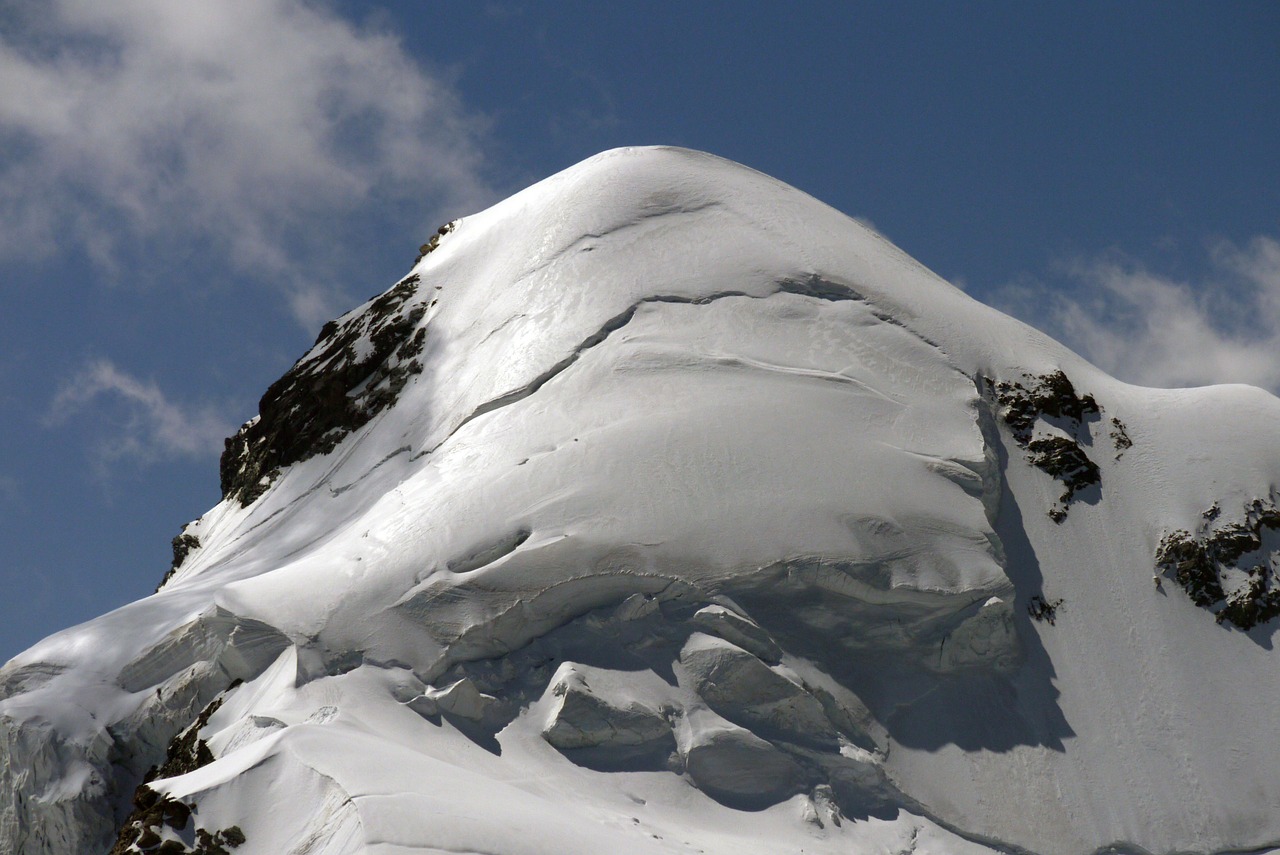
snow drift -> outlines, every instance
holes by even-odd
[[[45,640],[0,670],[0,850],[18,852],[373,853],[448,852],[1200,852],[1262,849],[1280,843],[1280,754],[1270,702],[1280,695],[1275,653],[1280,401],[1247,386],[1161,392],[1120,384],[1043,335],[966,297],[868,229],[800,192],[724,159],[674,148],[610,150],[440,231],[404,281],[324,328],[314,348],[264,395],[260,414],[228,442],[221,469],[224,500],[175,539],[175,567],[156,595]]]

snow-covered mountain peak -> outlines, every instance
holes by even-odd
[[[0,670],[6,802],[0,802],[0,847],[29,853],[115,852],[581,852],[980,851],[1092,852],[1106,846],[1160,852],[1259,848],[1278,840],[1279,757],[1265,703],[1280,687],[1271,649],[1280,402],[1256,389],[1142,390],[1116,382],[1041,334],[968,298],[870,230],[799,191],[737,164],[678,148],[608,151],[438,231],[404,280],[325,327],[313,348],[273,386],[222,456],[223,501],[175,539],[175,568],[156,595],[44,641]]]

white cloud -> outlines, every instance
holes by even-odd
[[[97,360],[89,363],[59,390],[52,403],[48,417],[49,424],[60,424],[105,398],[116,404],[114,429],[96,431],[103,440],[99,448],[103,465],[125,457],[133,457],[147,462],[181,457],[198,458],[216,456],[222,451],[224,438],[234,432],[235,426],[222,419],[212,408],[182,406],[171,401],[154,382],[143,381],[120,369],[109,360]],[[106,407],[94,407],[94,418],[101,422],[113,421]]]
[[[1052,334],[1112,374],[1130,382],[1159,387],[1175,387],[1234,382],[1252,384],[1280,393],[1280,241],[1260,236],[1242,247],[1223,241],[1210,249],[1210,275],[1193,284],[1154,272],[1120,254],[1064,265],[1062,282],[1024,281],[997,294],[997,305]]]
[[[56,0],[47,4],[9,4],[0,14],[0,145],[6,152],[0,171],[0,260],[78,249],[107,267],[165,248],[175,258],[206,252],[225,256],[234,268],[280,282],[290,302],[310,314],[330,283],[312,283],[324,260],[337,256],[341,221],[392,201],[432,199],[432,215],[467,213],[493,196],[480,176],[483,122],[463,106],[448,84],[416,64],[393,35],[359,29],[321,5],[300,0],[116,0]]]

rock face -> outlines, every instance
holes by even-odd
[[[230,440],[222,462],[224,500],[176,539],[174,569],[157,594],[48,639],[0,669],[0,851],[39,855],[116,851],[254,855],[478,851],[508,854],[578,852],[979,852],[1254,851],[1280,843],[1280,751],[1269,701],[1280,693],[1274,654],[1279,401],[1244,386],[1161,392],[1122,385],[1036,332],[975,302],[860,225],[799,192],[730,162],[679,149],[626,149],[605,153],[436,233],[406,279],[324,328],[315,346],[265,393],[260,414]]]
[[[223,499],[234,499],[248,506],[270,486],[283,467],[332,451],[346,435],[361,427],[394,402],[410,377],[424,370],[419,357],[424,347],[426,328],[420,324],[429,306],[427,293],[420,293],[418,276],[410,275],[385,293],[343,317],[324,326],[314,346],[286,374],[270,386],[259,403],[259,414],[228,440],[219,466]],[[175,544],[175,567],[182,563]]]
[[[1063,484],[1064,490],[1057,503],[1048,513],[1054,521],[1060,523],[1066,519],[1069,505],[1083,489],[1100,483],[1100,469],[1088,455],[1081,443],[1092,445],[1092,437],[1086,422],[1092,417],[1095,421],[1101,411],[1092,395],[1079,396],[1069,378],[1060,370],[1043,376],[1026,378],[1027,382],[999,382],[994,386],[1002,417],[1018,446],[1027,451],[1027,461]],[[1132,445],[1118,420],[1112,420],[1117,432],[1112,437],[1118,454]],[[1050,435],[1037,435],[1037,428],[1056,427],[1061,433]]]
[[[1227,622],[1243,630],[1249,630],[1280,616],[1280,586],[1277,582],[1277,554],[1280,550],[1280,511],[1273,497],[1247,502],[1239,521],[1224,521],[1217,505],[1205,515],[1195,537],[1183,529],[1164,535],[1156,555],[1157,572],[1172,576],[1198,606],[1214,612],[1218,623]]]

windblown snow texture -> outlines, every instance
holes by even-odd
[[[610,150],[438,232],[401,283],[325,327],[314,348],[264,395],[260,414],[230,440],[221,466],[224,500],[176,538],[174,568],[155,595],[47,639],[0,670],[0,851],[39,855],[87,853],[406,853],[1247,852],[1280,844],[1280,749],[1273,708],[1280,680],[1274,648],[1280,401],[1248,386],[1159,392],[1118,383],[1043,335],[966,297],[864,227],[798,191],[728,161],[675,148]]]

